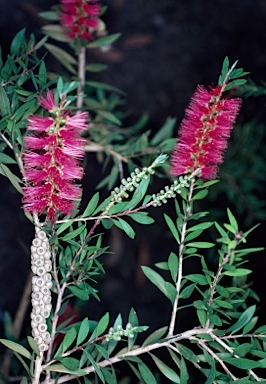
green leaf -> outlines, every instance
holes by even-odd
[[[41,11],[43,12],[39,12],[38,15],[43,18],[48,20],[55,21],[59,20],[59,16],[58,13],[57,13],[53,11]]]
[[[84,318],[79,328],[77,340],[77,345],[80,345],[86,338],[87,337],[90,330],[90,323],[88,319],[89,318]]]
[[[3,153],[0,153],[0,163],[5,164],[16,164],[16,161],[14,159],[7,155]]]
[[[181,356],[182,356],[186,359],[192,362],[193,363],[197,363],[199,362],[199,358],[196,356],[194,352],[187,347],[181,344],[177,343],[175,343],[175,345],[179,352]]]
[[[152,146],[154,146],[161,145],[163,140],[165,140],[165,139],[173,136],[174,128],[175,125],[177,120],[176,118],[168,118],[166,122],[153,137],[150,142]]]
[[[83,289],[81,289],[75,286],[68,286],[68,288],[74,296],[78,297],[80,300],[87,301],[89,298],[89,293]]]
[[[101,373],[102,371],[105,381],[106,379],[107,384],[117,384],[117,380],[115,371],[113,367],[112,368],[112,372],[111,372],[106,368],[101,368]],[[91,382],[89,383],[91,384]]]
[[[65,357],[61,359],[60,358],[60,362],[64,365],[63,366],[72,371],[73,370],[75,370],[79,368],[79,360],[76,359],[71,357]]]
[[[27,336],[27,339],[28,343],[32,349],[34,353],[38,356],[40,356],[40,351],[38,346],[34,339],[30,336]]]
[[[141,376],[144,382],[144,383],[149,384],[157,384],[157,382],[153,374],[146,364],[142,363],[144,362],[139,362],[141,363],[138,363],[138,368]]]
[[[68,241],[76,237],[83,232],[86,227],[86,224],[84,224],[75,230],[71,231],[65,235],[65,236],[61,238],[64,241]]]
[[[155,220],[152,218],[148,216],[146,212],[142,212],[138,213],[135,213],[129,214],[129,218],[130,217],[135,221],[138,223],[145,225],[148,225],[154,223]]]
[[[96,192],[91,199],[88,204],[81,217],[88,217],[93,214],[98,204],[99,200],[99,192]]]
[[[46,43],[45,46],[48,51],[67,69],[71,72],[71,73],[76,74],[76,70],[73,67],[73,65],[77,65],[77,63],[76,59],[63,49],[51,44]]]
[[[180,239],[178,231],[174,223],[170,217],[166,214],[164,214],[164,217],[167,224],[170,230],[178,244],[180,244]]]
[[[193,226],[187,229],[186,233],[198,230],[201,230],[202,231],[209,228],[213,225],[213,222],[203,222],[205,223],[201,223]]]
[[[221,85],[222,85],[224,81],[229,70],[229,60],[227,56],[226,56],[223,62],[223,64],[221,74],[219,78],[218,84]]]
[[[92,340],[97,337],[104,333],[108,326],[110,320],[110,316],[109,313],[106,313],[100,320],[96,328],[90,338],[90,340]]]
[[[157,330],[148,336],[146,340],[144,342],[142,346],[143,347],[154,343],[161,339],[166,333],[168,329],[168,327],[166,326]]]
[[[124,94],[124,92],[123,92],[117,88],[114,87],[108,84],[103,83],[94,81],[87,81],[86,84],[94,88],[101,89],[114,92],[121,93],[119,94]]]
[[[188,382],[189,377],[187,368],[185,362],[183,358],[181,358],[180,375],[180,384],[187,384]]]
[[[18,32],[13,39],[13,40],[10,47],[10,54],[13,55],[18,55],[21,49],[24,48],[25,40],[25,28],[24,28]]]
[[[105,380],[103,374],[93,358],[91,356],[88,352],[87,354],[88,360],[89,360],[94,368],[96,373],[103,383],[105,383]]]
[[[85,370],[79,369],[71,370],[67,368],[62,364],[52,364],[47,366],[46,369],[47,370],[54,372],[66,373],[73,374],[79,376],[87,375],[87,373]]]
[[[256,310],[256,305],[253,305],[245,310],[241,315],[235,324],[231,326],[228,330],[228,332],[231,332],[232,334],[236,332],[245,326],[252,318]]]
[[[249,369],[253,369],[259,367],[259,362],[254,361],[244,358],[226,358],[228,359],[224,359],[224,362],[232,365],[240,369],[248,370]]]
[[[227,208],[227,213],[229,220],[229,221],[231,225],[235,230],[236,231],[238,231],[238,224],[235,218],[229,208]]]
[[[205,327],[207,319],[207,315],[205,310],[197,310],[197,315],[200,323],[202,327]]]
[[[228,309],[233,309],[233,305],[230,303],[229,302],[218,299],[214,299],[215,304],[216,304],[220,307]]]
[[[31,359],[31,354],[25,347],[21,346],[21,345],[9,340],[4,339],[0,339],[0,342],[8,348],[20,354],[28,359]]]
[[[133,239],[135,236],[135,232],[131,226],[124,220],[120,218],[116,219],[118,220],[114,219],[110,220],[119,228],[125,232],[128,236],[129,238]]]
[[[94,63],[87,65],[85,69],[88,71],[93,72],[99,72],[104,70],[108,68],[108,66],[104,64]]]
[[[181,291],[180,298],[184,299],[188,299],[190,297],[196,286],[196,284],[192,283],[194,284],[191,284],[186,287]]]
[[[179,377],[174,370],[167,366],[167,365],[154,355],[152,354],[150,354],[155,363],[158,368],[162,373],[167,378],[174,383],[180,383],[180,379]]]
[[[196,200],[200,200],[205,198],[208,194],[208,190],[206,189],[204,190],[199,191],[196,195],[194,195],[192,199],[193,201]]]
[[[118,39],[121,35],[121,33],[114,33],[116,34],[111,34],[97,39],[92,42],[91,42],[86,46],[89,48],[96,48],[103,47],[107,45],[110,45]]]
[[[110,121],[110,122],[119,126],[122,124],[120,120],[112,113],[108,111],[104,110],[97,110],[97,114],[104,118],[105,120]]]
[[[240,268],[237,269],[229,270],[223,272],[223,275],[230,276],[244,276],[249,274],[252,273],[252,270]]]
[[[251,350],[252,346],[252,345],[248,343],[244,343],[235,348],[234,353],[236,355],[240,357],[243,357]]]
[[[212,359],[211,366],[211,368],[208,374],[208,377],[204,384],[213,384],[214,381],[216,376],[216,370],[215,359]]]
[[[174,282],[176,282],[178,269],[178,258],[176,254],[172,252],[171,252],[168,259],[168,265],[170,272],[172,278]]]
[[[210,248],[214,246],[215,244],[208,242],[192,242],[185,245],[188,246],[198,248]]]
[[[190,274],[192,275],[188,275],[185,277],[186,279],[191,281],[200,285],[208,285],[208,282],[205,276],[200,274]]]
[[[58,229],[56,230],[56,234],[57,236],[63,232],[70,226],[73,224],[73,220],[71,219],[68,220],[68,221],[60,225]]]
[[[227,289],[219,285],[217,285],[216,288],[217,293],[221,296],[225,298],[228,298],[229,297],[229,293]]]
[[[145,275],[159,290],[165,294],[167,294],[166,289],[166,284],[165,280],[161,277],[162,276],[149,267],[145,266],[141,266],[142,270]]]
[[[10,103],[6,92],[3,86],[0,86],[0,112],[3,117],[10,114]]]
[[[67,37],[61,25],[55,24],[49,24],[51,25],[46,25],[42,27],[42,29],[46,35],[47,35],[58,41],[63,42],[69,42],[70,40],[68,36]]]
[[[71,327],[69,331],[66,334],[64,338],[62,343],[63,347],[63,352],[65,352],[72,344],[76,338],[77,334],[76,329],[73,327]]]

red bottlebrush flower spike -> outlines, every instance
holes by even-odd
[[[60,20],[61,21],[61,25],[65,28],[67,36],[74,40],[76,39],[80,39],[86,42],[90,42],[94,39],[94,35],[98,28],[99,22],[100,6],[96,0],[61,0],[62,8],[62,12]]]
[[[227,141],[234,124],[242,102],[240,98],[230,99],[222,98],[224,87],[218,86],[207,91],[203,86],[198,86],[193,96],[181,125],[177,143],[172,156],[171,165],[171,172],[172,176],[177,176],[190,173],[200,168],[200,177],[206,180],[210,180],[216,177],[218,170],[218,165],[222,163],[224,150],[227,146]]]
[[[84,148],[85,139],[81,138],[79,134],[88,128],[87,122],[88,116],[87,112],[78,113],[77,115],[72,116],[63,109],[63,101],[58,108],[55,103],[53,92],[48,90],[46,96],[38,98],[40,105],[49,111],[50,117],[45,117],[34,115],[29,118],[27,130],[34,132],[24,138],[25,150],[23,157],[24,169],[24,178],[26,186],[23,188],[24,194],[23,201],[25,210],[40,215],[47,209],[47,214],[49,219],[54,220],[57,213],[60,212],[66,215],[71,214],[76,207],[74,202],[78,200],[81,194],[81,189],[73,183],[75,179],[80,180],[83,174],[83,170],[79,163],[84,154]]]

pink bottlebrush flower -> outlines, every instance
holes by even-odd
[[[80,133],[88,128],[87,122],[88,116],[87,112],[83,112],[73,116],[63,109],[63,105],[56,106],[53,93],[48,90],[46,96],[39,97],[39,103],[50,112],[51,116],[47,117],[37,116],[31,116],[28,121],[28,125],[27,130],[33,132],[24,139],[25,150],[23,155],[24,171],[24,180],[26,185],[23,189],[24,193],[23,202],[25,210],[40,215],[47,209],[47,214],[48,218],[54,220],[57,213],[60,212],[66,215],[71,214],[75,208],[75,203],[79,198],[81,194],[80,188],[74,184],[74,180],[81,180],[84,171],[80,165],[80,161],[84,155],[84,147],[85,139],[80,137]]]
[[[97,0],[61,0],[62,8],[62,12],[60,20],[62,26],[65,28],[67,36],[73,39],[80,39],[86,42],[94,40],[94,33],[97,31],[99,23],[100,6]]]
[[[227,141],[234,124],[241,105],[241,99],[237,98],[233,99],[222,99],[223,87],[219,86],[212,88],[208,91],[202,86],[198,86],[193,96],[181,125],[177,143],[172,156],[171,165],[171,172],[172,176],[178,176],[184,174],[191,173],[200,168],[200,177],[207,180],[214,179],[218,171],[218,165],[222,163],[223,159],[223,153],[227,145]]]

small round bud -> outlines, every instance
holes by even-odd
[[[45,280],[43,278],[39,277],[38,276],[35,282],[36,285],[40,287],[44,286],[45,284]]]
[[[45,322],[44,318],[40,315],[36,315],[34,320],[37,324],[44,323]]]
[[[46,251],[45,248],[44,249],[41,245],[40,247],[38,247],[36,251],[38,255],[43,256],[44,255]]]
[[[35,261],[35,265],[39,267],[44,265],[44,260],[41,258],[40,258]]]
[[[42,300],[43,298],[43,294],[41,292],[37,292],[32,294],[33,299],[37,300],[38,301]]]
[[[43,352],[48,350],[49,346],[46,344],[42,343],[38,345],[40,352]]]
[[[41,307],[37,305],[32,308],[32,313],[36,315],[39,314],[40,314],[41,310]]]
[[[41,230],[37,232],[36,235],[39,239],[43,240],[46,239],[46,233],[43,231]]]
[[[44,318],[48,318],[50,314],[50,311],[48,309],[44,308],[41,310],[41,314]]]
[[[34,336],[34,341],[39,345],[43,342],[42,338],[40,336],[36,336],[35,338]]]
[[[50,273],[46,273],[43,277],[46,282],[48,282],[52,281],[52,277]]]
[[[51,256],[51,253],[48,249],[44,254],[43,256],[45,260],[50,260]]]
[[[50,333],[46,331],[46,333],[45,331],[42,335],[42,339],[43,339],[45,343],[49,343],[51,339]]]
[[[49,263],[45,262],[44,265],[44,267],[48,273],[49,272],[52,270],[52,263],[51,262]]]
[[[35,247],[40,247],[42,245],[42,241],[38,238],[34,238],[32,242],[32,245]]]
[[[43,298],[43,303],[45,304],[49,304],[51,301],[51,296],[49,295],[45,296]]]
[[[36,253],[37,249],[36,247],[32,245],[30,248],[31,252],[32,253]]]
[[[31,268],[32,272],[35,274],[37,274],[37,266],[36,265],[32,265]]]
[[[52,281],[48,281],[50,282],[46,282],[46,286],[50,289],[51,289],[53,285]]]
[[[36,273],[38,276],[44,276],[46,272],[45,268],[44,267],[43,265],[42,267],[38,267]]]
[[[40,333],[47,331],[47,327],[46,323],[40,323],[38,326],[38,331],[39,329]]]
[[[39,300],[33,299],[31,301],[33,307],[39,306],[40,303]]]
[[[34,338],[40,335],[40,333],[38,329],[37,328],[33,328],[32,330],[32,334],[33,338]]]
[[[40,256],[36,253],[36,251],[32,253],[31,254],[31,259],[34,260],[38,260]]]
[[[33,329],[38,327],[38,325],[33,319],[31,322],[31,328]]]
[[[41,291],[43,295],[47,295],[50,294],[50,291],[48,287],[47,286],[43,286],[42,288],[41,286]]]

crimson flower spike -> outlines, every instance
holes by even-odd
[[[216,178],[218,170],[218,165],[222,163],[223,159],[223,153],[227,146],[227,142],[234,124],[242,102],[240,98],[231,99],[222,97],[226,83],[220,86],[212,87],[208,90],[202,86],[198,86],[187,109],[179,131],[178,140],[173,153],[171,161],[171,172],[172,176],[177,176],[185,174],[190,174],[198,169],[200,170],[199,177],[206,180],[210,180]]]
[[[98,30],[99,22],[100,6],[97,0],[61,0],[62,10],[60,19],[61,25],[66,29],[66,35],[70,38],[75,40],[78,39],[88,42],[93,41],[95,32]]]
[[[76,208],[75,202],[81,197],[81,188],[74,184],[74,180],[80,180],[83,175],[83,170],[80,163],[84,155],[84,147],[85,139],[80,137],[80,133],[88,129],[87,121],[88,119],[88,113],[84,112],[72,115],[64,109],[65,101],[62,101],[59,107],[56,106],[53,92],[48,90],[46,96],[39,97],[39,104],[49,112],[49,117],[45,117],[38,115],[31,116],[28,120],[27,130],[31,132],[24,140],[24,144],[25,150],[23,155],[24,171],[24,181],[26,186],[23,188],[24,196],[22,201],[26,211],[40,215],[46,210],[49,219],[54,220],[57,213],[61,212],[66,215],[70,215]]]

